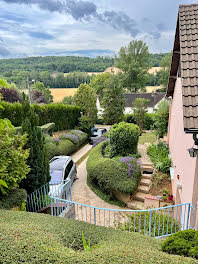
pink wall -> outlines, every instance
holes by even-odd
[[[190,158],[189,154],[187,150],[193,146],[194,142],[191,134],[184,134],[183,117],[182,89],[181,78],[178,78],[175,85],[174,95],[171,104],[170,111],[169,126],[168,139],[172,161],[174,169],[174,178],[172,182],[173,194],[176,204],[189,202],[191,203],[195,203],[197,199],[197,194],[198,190],[195,190],[194,186],[195,182],[195,179],[198,179],[198,166],[196,166],[197,158]],[[182,189],[177,189],[177,184],[182,184]],[[179,175],[179,179],[178,181],[177,175]]]

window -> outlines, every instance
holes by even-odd
[[[68,176],[73,166],[73,161],[71,160],[66,167],[65,170],[65,171],[64,179],[65,181]]]

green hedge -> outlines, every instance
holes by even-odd
[[[39,105],[35,104],[31,105],[32,108],[35,113],[38,114],[39,120],[39,125],[41,126],[48,123],[55,123],[55,131],[59,131],[64,130],[71,129],[78,125],[78,119],[80,116],[80,108],[76,106],[72,106],[61,104],[56,103],[54,104]],[[15,127],[17,127],[21,126],[23,119],[23,108],[22,104],[18,103],[13,103],[13,104],[6,102],[2,102],[2,105],[4,109],[0,112],[0,117],[3,118],[8,118],[12,123]]]
[[[60,136],[60,138],[54,138],[47,135],[45,138],[46,138],[46,145],[48,157],[49,160],[55,156],[62,155],[70,156],[73,152],[77,151],[80,146],[86,142],[88,136],[84,133],[80,131],[82,133],[73,132],[77,134],[78,134],[79,141],[75,144],[70,141],[72,140],[65,139]],[[70,134],[73,134],[71,130]]]
[[[155,114],[153,113],[146,113],[145,115],[145,119],[143,125],[143,129],[146,130],[152,130],[154,123],[154,118]],[[136,120],[134,116],[134,114],[126,114],[124,117],[124,121],[128,123],[132,123],[137,124]]]
[[[102,152],[105,145],[104,142],[102,142],[94,148],[92,150],[90,153],[87,163],[87,171],[89,180],[100,187],[100,189],[106,193],[112,194],[114,190],[118,190],[122,193],[128,194],[132,194],[137,190],[138,182],[131,180],[129,176],[128,175],[128,169],[120,162],[114,159],[107,158],[103,157]]]
[[[25,190],[24,189],[20,189],[16,188],[7,193],[4,196],[0,197],[0,209],[11,209],[17,207],[21,207],[21,205],[25,202],[27,195]]]
[[[161,240],[152,238],[131,232],[126,232],[89,224],[83,222],[71,220],[61,217],[55,217],[47,215],[22,212],[15,212],[1,209],[0,214],[0,241],[1,246],[0,263],[32,263],[30,264],[47,263],[82,264],[82,263],[91,264],[157,264],[162,264],[166,263],[171,264],[194,264],[198,263],[196,259],[180,256],[167,254],[161,251]],[[82,232],[83,232],[87,242],[89,239],[92,245],[97,245],[92,251],[83,251]]]
[[[169,150],[168,146],[167,146],[162,142],[157,143],[159,144],[154,144],[154,143],[150,146],[148,147],[147,152],[151,159],[151,160],[154,164],[155,168],[156,168],[161,171],[165,173],[169,173],[169,169],[171,166],[171,160],[169,157]]]
[[[190,256],[198,259],[198,231],[192,230],[184,230],[186,231],[181,231],[177,233],[172,235],[168,238],[162,243],[162,250],[169,253],[170,254],[174,254],[186,256]]]

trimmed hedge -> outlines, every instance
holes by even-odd
[[[0,209],[9,209],[7,210],[17,207],[21,207],[21,206],[25,201],[27,197],[27,194],[25,190],[24,189],[20,189],[16,188],[7,193],[4,196],[0,197]]]
[[[42,132],[46,134],[49,133],[51,135],[52,135],[55,125],[55,123],[48,123],[46,124],[38,127],[40,127],[42,131]],[[21,133],[22,131],[22,126],[18,126],[20,127],[15,127],[15,129],[17,133]]]
[[[73,152],[77,151],[80,146],[86,142],[88,136],[84,133],[81,131],[73,131],[75,132],[70,131],[67,135],[67,137],[63,137],[65,136],[63,135],[58,138],[54,138],[47,135],[45,138],[46,138],[46,146],[49,160],[55,156],[62,155],[70,156]],[[78,141],[76,140],[72,137],[74,135],[77,139],[78,137]],[[69,139],[68,135],[69,136],[70,134],[71,138]]]
[[[39,125],[41,126],[48,123],[55,123],[55,131],[59,131],[64,130],[71,129],[78,125],[78,119],[80,116],[80,108],[76,106],[72,106],[56,103],[52,104],[40,105],[35,104],[31,105],[32,108],[34,112],[38,115],[39,119]],[[4,101],[3,100],[2,105],[4,109],[1,111],[0,116],[2,118],[8,118],[12,123],[15,127],[20,127],[23,121],[23,108],[22,104],[18,103],[14,103],[12,104]]]
[[[153,113],[146,113],[145,115],[145,119],[143,125],[143,129],[146,130],[152,130],[154,123],[154,118],[155,114]],[[134,114],[126,114],[124,117],[124,121],[128,123],[132,123],[137,124],[136,120],[134,116]]]
[[[113,193],[113,191],[117,190],[122,193],[128,194],[132,194],[137,190],[138,182],[130,179],[128,175],[128,170],[127,166],[124,166],[121,162],[114,159],[107,158],[103,157],[102,152],[105,145],[104,142],[103,142],[98,145],[94,147],[90,153],[87,163],[87,171],[89,180],[100,187],[101,190],[106,193],[111,194]]]
[[[198,259],[198,231],[192,230],[184,230],[186,231],[181,231],[168,237],[162,244],[162,249],[164,252],[168,252],[170,254],[175,254],[185,256],[190,256]]]
[[[194,264],[198,263],[196,259],[173,255],[170,255],[161,251],[161,240],[155,239],[132,232],[126,232],[89,224],[60,217],[55,217],[47,215],[22,212],[17,212],[2,210],[0,212],[0,242],[1,246],[0,263],[29,263],[33,264],[42,263],[51,263],[78,264],[82,263],[91,264],[105,264],[109,263],[116,264],[162,264],[166,263],[173,264]],[[83,231],[86,241],[90,240],[91,245],[97,245],[93,250],[84,252],[83,248],[82,233]]]
[[[121,122],[120,123],[113,125],[109,133],[109,141],[108,145],[110,157],[119,156],[125,156],[131,154],[136,154],[137,152],[137,148],[140,132],[138,125]]]

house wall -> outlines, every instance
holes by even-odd
[[[173,195],[177,204],[190,202],[196,205],[197,201],[198,189],[194,187],[198,184],[198,158],[191,158],[187,150],[193,146],[194,142],[191,134],[184,134],[183,115],[182,90],[181,78],[178,78],[175,85],[174,95],[171,104],[170,111],[169,124],[168,139],[171,156],[174,170],[174,174],[172,182]],[[178,185],[181,185],[182,190],[178,188]]]
[[[133,113],[133,111],[131,107],[125,107],[124,114],[129,114]],[[154,108],[150,107],[147,108],[148,113],[153,113],[154,112]]]

